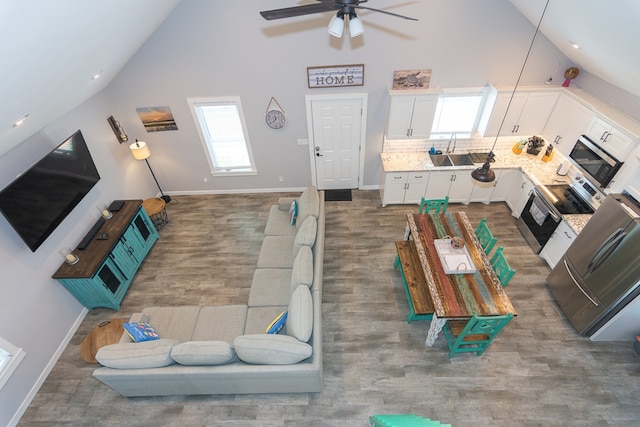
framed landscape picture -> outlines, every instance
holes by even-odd
[[[178,129],[171,111],[169,107],[147,107],[143,108],[135,108],[147,132],[167,131],[172,130],[178,130]]]

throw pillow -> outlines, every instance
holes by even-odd
[[[316,239],[317,231],[317,221],[316,217],[308,216],[303,222],[298,229],[295,236],[294,241],[292,255],[294,259],[298,252],[301,246],[306,246],[313,247]]]
[[[291,226],[295,225],[298,212],[297,205],[297,201],[295,200],[294,199],[290,206],[288,213],[289,213],[289,218]]]
[[[235,338],[234,343],[234,348],[239,358],[246,363],[255,364],[264,364],[281,365],[294,364],[306,359],[312,355],[312,348],[308,343],[303,343],[292,337],[285,335],[251,334],[253,335],[242,335]]]
[[[297,287],[300,284],[306,285],[307,287],[311,287],[313,283],[313,256],[312,249],[308,246],[302,246],[295,257],[291,273],[290,291],[293,292]]]
[[[136,323],[126,322],[122,324],[125,331],[131,338],[135,342],[141,342],[160,339],[157,333],[148,323],[138,322]]]
[[[236,360],[235,352],[230,343],[223,341],[189,341],[175,345],[171,351],[171,358],[180,365],[202,365],[210,366],[226,364]]]
[[[283,327],[286,321],[288,315],[287,311],[285,311],[281,313],[266,327],[265,333],[270,334],[276,334],[280,332],[280,331]]]
[[[174,346],[179,343],[177,340],[167,339],[156,340],[138,343],[120,343],[108,345],[100,348],[96,355],[96,360],[102,365],[106,367],[120,369],[133,369],[154,368],[166,366],[175,363],[171,357],[171,351]]]
[[[313,326],[313,300],[309,288],[304,285],[299,285],[291,296],[288,308],[288,316],[286,334],[295,338],[303,342],[307,342],[311,337]]]

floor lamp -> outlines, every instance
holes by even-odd
[[[149,148],[146,142],[136,140],[136,142],[132,143],[129,147],[133,156],[137,160],[144,160],[146,163],[159,189],[161,194],[161,198],[167,203],[171,202],[171,197],[164,194],[149,163],[147,159],[150,157],[151,153]]]

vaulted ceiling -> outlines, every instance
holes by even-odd
[[[172,11],[181,0],[110,0],[101,2],[88,0],[43,0],[25,1],[14,0],[0,2],[0,57],[4,61],[0,71],[0,156],[97,93],[108,84]],[[541,28],[542,33],[549,39],[580,68],[636,96],[640,96],[640,57],[635,49],[640,45],[640,0],[617,0],[610,2],[599,0],[550,0]],[[547,0],[508,0],[536,26]],[[21,126],[14,126],[15,121],[28,114],[28,120]],[[302,4],[296,0],[291,0],[291,6]],[[573,48],[572,43],[578,44],[580,49]]]

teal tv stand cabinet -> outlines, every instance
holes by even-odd
[[[157,230],[142,206],[142,200],[126,200],[120,210],[113,213],[112,218],[106,220],[96,233],[84,250],[77,249],[72,252],[80,258],[76,264],[70,265],[65,262],[53,276],[79,301],[89,309],[103,307],[119,310],[122,301],[135,275],[146,256],[159,237]],[[107,239],[97,239],[102,235],[107,235]]]

